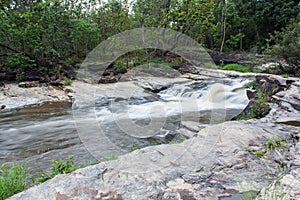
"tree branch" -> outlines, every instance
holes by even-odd
[[[1,48],[2,47],[10,50],[21,55],[25,55],[27,54],[23,52],[13,48],[7,45],[3,44],[0,43]]]
[[[0,43],[0,47],[2,47],[14,52],[19,54],[22,55],[29,57],[31,59],[36,61],[36,59],[32,56],[26,53],[16,49],[7,45],[3,44]]]

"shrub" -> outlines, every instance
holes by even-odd
[[[29,187],[29,183],[28,180],[30,177],[28,172],[28,168],[25,166],[20,165],[15,163],[8,167],[4,166],[0,166],[0,200],[3,200],[13,195],[22,191],[28,187]]]
[[[254,118],[256,118],[258,119],[263,117],[267,115],[271,109],[269,105],[267,104],[267,100],[268,96],[262,92],[260,91],[258,91],[258,98],[252,101],[252,104],[250,105],[250,109],[248,112],[244,111],[240,114],[232,119],[237,120],[246,120]]]
[[[64,85],[65,86],[70,86],[72,84],[72,80],[68,78],[66,80],[65,78]]]
[[[53,160],[52,162],[52,166],[51,171],[49,175],[44,173],[42,174],[38,181],[41,183],[46,181],[50,179],[59,174],[62,174],[69,173],[76,170],[80,168],[80,166],[76,166],[74,163],[73,156],[68,156],[68,157],[65,163],[61,160]]]
[[[251,71],[250,67],[241,65],[239,64],[229,64],[219,67],[224,70],[232,70],[242,72],[251,72]]]
[[[263,117],[267,115],[271,109],[267,102],[271,97],[272,96],[272,92],[274,85],[272,85],[271,89],[261,88],[259,87],[255,81],[252,82],[245,86],[248,88],[250,88],[256,90],[257,95],[254,100],[253,98],[250,102],[250,103],[246,109],[241,113],[237,116],[232,119],[235,120],[246,120],[254,118],[256,118],[258,119]]]
[[[268,96],[262,92],[260,91],[258,91],[258,97],[250,107],[251,111],[252,118],[258,118],[258,119],[263,117],[267,115],[271,109],[269,105],[267,104],[267,100]]]
[[[127,68],[126,63],[118,61],[115,63],[115,67],[119,69],[126,69]]]

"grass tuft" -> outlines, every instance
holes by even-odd
[[[239,64],[226,64],[228,65],[221,66],[218,68],[225,70],[232,70],[240,72],[245,72],[243,73],[247,72],[251,72],[252,71],[250,67],[241,65]]]
[[[3,200],[28,188],[30,185],[28,180],[31,178],[28,172],[28,167],[15,163],[14,163],[10,166],[1,166],[0,169],[0,200]]]
[[[70,86],[72,83],[72,79],[66,78],[64,81],[64,86]]]
[[[64,174],[72,172],[84,166],[79,166],[74,164],[73,156],[68,156],[68,157],[65,163],[61,160],[52,160],[52,166],[50,174],[48,174],[42,173],[40,178],[37,181],[41,183],[44,182],[50,179],[59,174]]]

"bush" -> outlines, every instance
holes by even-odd
[[[251,106],[250,108],[251,110],[251,116],[252,118],[256,118],[258,119],[263,117],[267,115],[271,109],[267,102],[268,95],[260,91],[258,91],[258,97]]]
[[[224,66],[219,67],[221,68],[219,69],[228,70],[232,70],[242,72],[251,72],[251,71],[250,67],[241,65],[239,64],[228,64]]]
[[[262,118],[267,115],[270,111],[271,109],[267,102],[272,96],[272,90],[273,92],[274,88],[272,88],[276,86],[272,85],[270,89],[264,89],[259,87],[256,82],[252,81],[254,82],[249,83],[246,87],[251,88],[255,90],[257,94],[255,98],[251,100],[247,108],[241,113],[237,116],[232,119],[235,120],[246,120],[254,118],[258,118],[256,119]]]
[[[11,196],[24,190],[29,187],[29,183],[28,180],[30,177],[28,172],[28,168],[25,166],[20,165],[15,163],[12,164],[12,165],[8,167],[2,166],[0,168],[0,200],[3,200]]]
[[[117,61],[115,65],[116,68],[121,69],[126,69],[127,68],[126,63],[121,62]]]

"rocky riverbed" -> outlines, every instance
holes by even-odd
[[[186,133],[191,138],[177,144],[164,144],[143,148],[124,155],[120,155],[116,160],[101,163],[81,169],[69,174],[59,175],[44,183],[31,188],[10,198],[11,199],[150,199],[238,199],[242,198],[244,192],[252,192],[260,195],[264,199],[277,199],[273,196],[280,196],[284,199],[300,199],[300,144],[299,140],[300,126],[300,108],[300,80],[295,78],[284,79],[278,76],[246,74],[208,70],[204,70],[200,75],[185,75],[176,81],[172,80],[141,78],[134,79],[140,83],[129,88],[135,88],[135,94],[140,95],[140,88],[145,88],[149,91],[158,91],[175,83],[186,78],[201,81],[217,77],[224,80],[240,78],[251,79],[257,78],[257,82],[276,82],[279,88],[272,97],[270,114],[261,119],[254,119],[242,121],[232,121],[203,124],[188,117],[180,121],[181,131]],[[129,98],[124,96],[129,87],[125,87],[117,94],[124,99]],[[266,143],[271,142],[280,137],[280,145],[267,146]],[[85,84],[78,83],[77,87],[85,87]],[[122,112],[120,112],[117,119],[122,119]],[[216,98],[207,98],[210,102]],[[84,100],[85,95],[81,95],[81,100]],[[239,91],[238,88],[229,91]],[[107,86],[97,89],[103,89]]]

